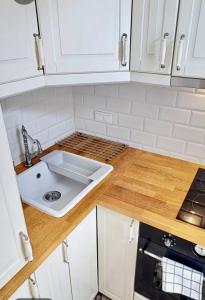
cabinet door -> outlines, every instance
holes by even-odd
[[[129,70],[129,47],[131,11],[131,0],[74,0],[38,0],[38,7],[41,33],[43,40],[45,59],[45,69],[47,74],[56,73],[79,73],[107,71]],[[121,65],[120,41],[123,33],[127,34],[127,41],[125,44],[125,54],[126,66]]]
[[[179,0],[134,0],[133,3],[132,32],[131,66],[132,71],[167,74],[171,74],[171,69],[173,52],[177,17],[178,7]]]
[[[96,209],[94,209],[77,227],[71,234],[67,239],[68,245],[68,253],[70,263],[71,285],[72,283],[73,300],[93,300],[98,292],[98,287],[97,264],[97,253],[96,220]]]
[[[29,284],[29,280],[26,280],[16,291],[9,299],[10,300],[15,300],[24,298],[27,299],[31,299],[32,296]]]
[[[205,21],[205,0],[180,0],[180,6],[178,23],[176,39],[176,43],[173,68],[173,75],[178,76],[186,77],[205,78],[205,41],[204,37]]]
[[[35,272],[35,275],[38,287],[39,293],[41,298],[48,298],[54,300],[72,300],[72,296],[70,280],[69,265],[64,261],[62,245],[60,245],[46,260]]]
[[[0,58],[0,83],[8,82],[35,76],[42,74],[42,71],[37,71],[37,64],[35,50],[35,43],[34,39],[33,34],[38,32],[37,20],[35,6],[34,2],[28,5],[22,5],[18,4],[13,0],[4,0],[0,2],[0,21],[1,35]]]
[[[107,209],[106,208],[98,207],[98,252],[99,274],[99,290],[105,295],[113,300],[133,300],[134,294],[134,282],[137,249],[138,231],[138,222],[133,220],[130,218]]]
[[[16,176],[14,170],[11,156],[7,138],[5,126],[4,125],[2,112],[0,106],[0,138],[1,142],[0,151],[0,219],[0,237],[1,241],[0,254],[0,288],[8,282],[26,263],[24,255],[20,238],[20,231],[27,235],[27,232],[23,212],[19,194],[16,181]]]

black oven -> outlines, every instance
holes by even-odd
[[[162,292],[162,270],[160,260],[160,258],[164,256],[201,272],[205,273],[205,257],[201,257],[196,254],[194,250],[194,244],[185,240],[142,223],[140,223],[136,268],[135,279],[135,291],[140,294],[149,299],[158,300],[188,300],[190,298],[177,294]],[[203,286],[203,295],[205,295],[205,290]]]

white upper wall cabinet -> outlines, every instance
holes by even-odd
[[[33,34],[38,32],[37,20],[35,6],[34,2],[28,5],[22,5],[18,4],[13,0],[4,0],[0,2],[0,26],[1,30],[0,55],[0,84],[8,82],[41,75],[43,71],[38,71],[37,60],[35,50],[35,42]]]
[[[204,36],[205,24],[205,0],[181,0],[180,5],[176,41],[175,53],[174,57],[173,72],[172,72],[174,76],[189,77],[201,78],[205,78],[205,40]]]
[[[6,284],[26,263],[22,247],[20,236],[21,232],[27,235],[27,232],[23,212],[19,194],[18,192],[14,169],[13,168],[12,160],[11,156],[2,114],[0,106],[0,138],[1,142],[0,151],[0,216],[0,237],[1,241],[0,254],[0,288]]]
[[[129,70],[129,56],[130,34],[131,10],[131,0],[66,0],[38,0],[38,8],[41,32],[43,43],[45,58],[45,68],[46,74],[67,73],[80,73]]]
[[[173,52],[175,36],[179,0],[133,0],[132,32],[131,65],[131,71],[143,72],[147,73],[170,74],[171,70]]]

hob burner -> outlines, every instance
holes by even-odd
[[[178,219],[196,226],[198,227],[205,228],[205,170],[203,169],[199,169],[186,196],[181,208],[177,216],[177,220]]]

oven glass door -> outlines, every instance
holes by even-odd
[[[173,253],[166,248],[149,242],[148,245],[144,239],[140,238],[138,245],[138,250],[136,267],[135,280],[135,291],[138,293],[151,300],[192,300],[185,296],[177,294],[169,293],[162,291],[162,270],[160,261],[145,254],[139,251],[140,248],[145,249],[150,252],[160,257],[165,256],[169,258],[192,267],[201,271],[200,265],[193,265],[191,260],[185,258],[179,254]],[[184,260],[187,259],[187,261]],[[201,267],[204,268],[204,266]]]

